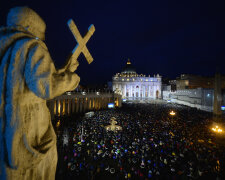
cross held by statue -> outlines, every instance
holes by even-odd
[[[93,58],[90,53],[86,46],[86,44],[95,31],[95,28],[93,24],[89,26],[87,34],[83,37],[85,38],[82,37],[77,27],[72,19],[71,18],[68,22],[68,25],[71,31],[77,42],[77,44],[75,48],[73,49],[72,54],[73,58],[76,59],[77,59],[81,52],[82,53],[83,53],[86,59],[89,64],[93,61]]]

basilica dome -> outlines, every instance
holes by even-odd
[[[125,67],[123,69],[121,73],[135,73],[136,75],[136,70],[135,69],[132,65],[129,59],[128,60]]]

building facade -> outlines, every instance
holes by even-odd
[[[128,60],[126,65],[121,73],[117,73],[112,79],[112,86],[114,93],[122,95],[123,100],[124,99],[132,100],[139,99],[149,99],[153,98],[154,99],[161,98],[161,92],[162,80],[161,76],[157,75],[152,77],[150,75],[146,76],[142,74],[137,74],[135,69],[132,65],[130,61],[131,60]]]
[[[170,101],[170,102],[184,105],[197,108],[205,111],[212,112],[213,112],[214,93],[214,89],[198,88],[196,89],[190,89],[178,90],[174,92],[170,91],[164,90],[162,94],[163,94],[163,100]],[[221,110],[224,106],[225,108],[225,90],[222,91],[222,97],[221,95],[222,100],[221,105]]]
[[[213,77],[206,77],[197,75],[189,74],[181,74],[181,76],[176,78],[176,89],[179,90],[189,89],[204,88],[214,88],[215,84],[214,86],[215,78]],[[225,76],[221,76],[221,88],[224,89],[225,89]]]

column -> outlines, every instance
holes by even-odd
[[[131,96],[133,99],[133,85],[130,86],[131,92]]]
[[[88,107],[88,111],[92,110],[91,109],[91,105],[90,101],[91,103],[90,98],[88,98],[88,103],[87,101]]]
[[[145,97],[145,93],[146,89],[145,90],[146,86],[145,85],[141,87],[143,87],[143,92],[142,97],[144,98]]]
[[[93,98],[93,110],[95,110],[95,98]]]
[[[75,98],[75,102],[76,112],[77,114],[79,110],[79,98]]]
[[[62,114],[65,115],[65,99],[61,100],[63,101],[62,107],[63,105],[62,110]]]
[[[138,97],[140,97],[140,92],[141,86],[139,86],[138,91]]]
[[[56,114],[54,115],[58,115],[59,114],[58,111],[58,101],[60,100],[56,100]]]
[[[156,88],[154,83],[153,86],[153,98],[156,99]]]
[[[98,111],[101,107],[101,98],[98,98]]]
[[[105,97],[104,99],[105,107],[104,107],[106,110],[107,106],[107,98]]]
[[[102,106],[102,98],[99,98],[99,109],[103,108],[102,107],[101,104]]]
[[[91,110],[93,110],[93,98],[89,99],[91,100]]]
[[[79,112],[82,112],[83,110],[83,98],[80,98],[79,105]]]
[[[72,113],[76,112],[75,111],[75,99],[72,99]]]
[[[127,88],[126,87],[126,83],[123,87],[124,89],[123,93],[124,91],[123,96],[126,97]]]
[[[66,114],[70,115],[71,103],[70,105],[71,101],[70,99],[67,100],[68,106],[68,113]]]
[[[136,97],[137,90],[136,86],[137,87],[135,84],[134,89],[134,97]]]

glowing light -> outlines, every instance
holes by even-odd
[[[212,132],[213,131],[217,133],[222,133],[223,131],[217,124],[216,126],[212,128]]]
[[[127,64],[131,64],[130,59],[128,59]]]
[[[108,103],[108,108],[114,108],[115,107],[114,103]]]
[[[172,112],[171,110],[170,115],[174,116],[176,114],[173,110]]]

